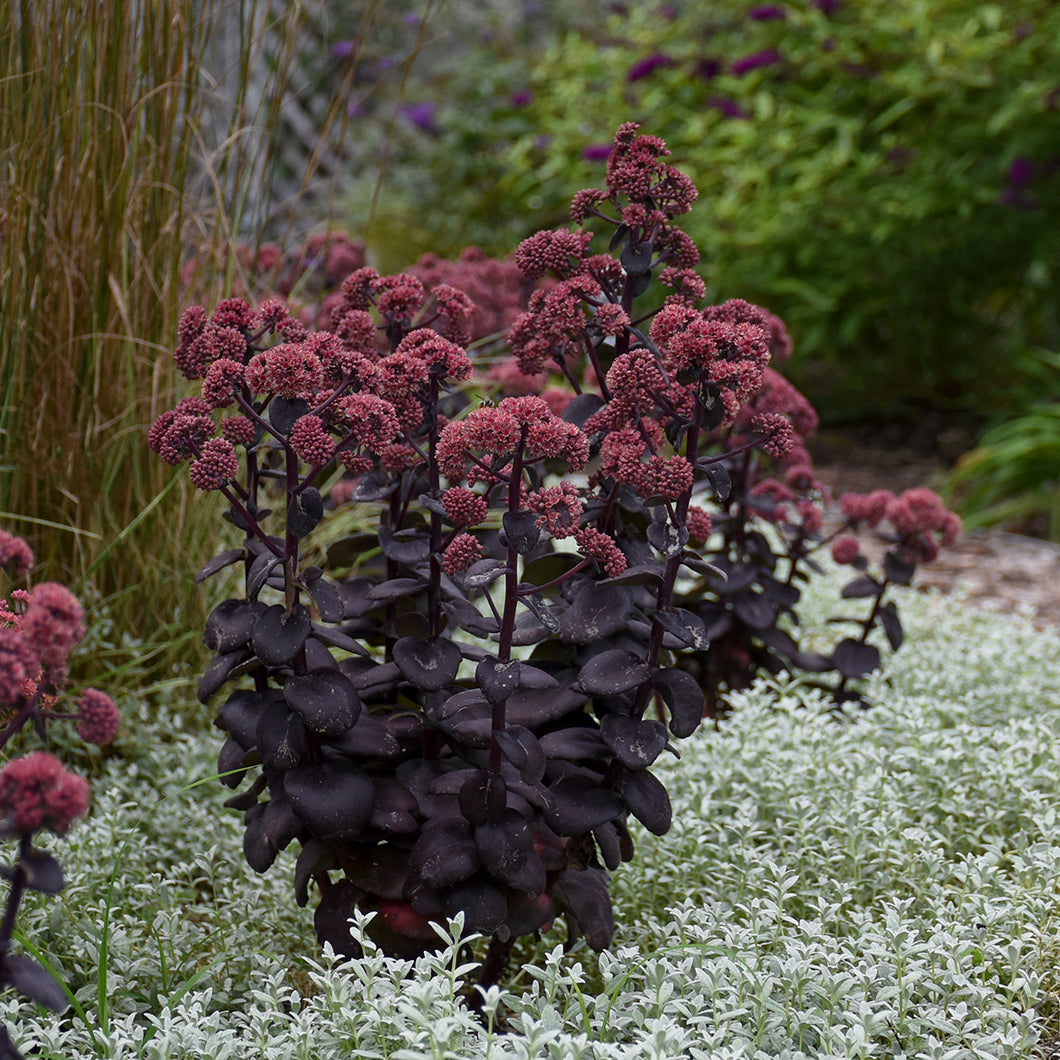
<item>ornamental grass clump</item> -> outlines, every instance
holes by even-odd
[[[48,726],[56,720],[76,721],[78,735],[87,742],[105,746],[116,736],[120,718],[113,700],[97,689],[86,689],[70,713],[59,708],[67,682],[67,664],[72,651],[85,635],[84,610],[74,595],[59,583],[45,582],[33,588],[13,588],[10,602],[0,599],[0,749],[6,746],[29,725],[46,741]],[[82,777],[67,771],[62,762],[50,752],[38,750],[7,762],[0,771],[0,840],[18,840],[16,862],[0,866],[0,874],[11,883],[0,927],[0,984],[12,986],[31,1000],[59,1012],[67,1007],[66,991],[46,968],[28,956],[10,952],[19,907],[28,888],[52,895],[64,889],[63,869],[52,855],[34,844],[37,833],[47,830],[61,836],[89,809],[89,785]],[[16,581],[23,581],[34,564],[34,555],[25,540],[0,530],[0,566]],[[4,1027],[0,1026],[0,1058],[21,1058]]]
[[[732,487],[733,468],[757,446],[778,462],[802,457],[796,413],[767,388],[771,348],[785,344],[783,326],[763,310],[738,301],[700,311],[705,284],[692,270],[699,253],[675,222],[697,198],[693,184],[666,162],[666,146],[628,122],[617,132],[604,188],[579,192],[571,210],[578,228],[541,232],[520,244],[514,260],[528,281],[542,281],[509,332],[516,363],[502,375],[520,393],[479,401],[471,382],[472,300],[451,284],[357,268],[343,280],[328,331],[308,329],[280,300],[189,308],[180,325],[175,362],[202,390],[156,420],[148,443],[169,464],[184,463],[198,489],[222,493],[245,542],[208,562],[199,579],[240,563],[246,591],[214,608],[204,634],[216,657],[198,684],[204,704],[227,688],[216,724],[228,734],[218,762],[229,786],[250,785],[227,803],[245,813],[245,857],[261,873],[295,840],[294,885],[300,905],[317,891],[316,934],[342,954],[357,951],[348,924],[355,913],[375,912],[367,930],[385,952],[410,958],[437,944],[436,926],[461,913],[468,931],[490,936],[480,986],[499,979],[514,941],[565,918],[569,936],[602,951],[615,931],[607,874],[634,856],[630,816],[659,836],[671,827],[670,797],[650,767],[697,729],[707,706],[702,683],[713,649],[692,594],[728,584],[726,568],[707,562],[714,505],[720,525],[750,519],[765,504],[724,507],[753,483]],[[322,565],[304,565],[331,486],[342,476],[352,501],[378,517],[375,529],[330,543]],[[594,247],[596,220],[614,229],[607,253]],[[752,624],[757,633],[784,617],[764,607]],[[662,305],[642,301],[660,282],[668,290]],[[803,514],[803,542],[817,531]]]

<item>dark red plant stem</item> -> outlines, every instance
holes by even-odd
[[[532,596],[562,583],[595,561],[588,559],[583,559],[569,570],[548,582],[530,588],[517,590],[517,595],[521,598]]]
[[[429,576],[427,596],[429,636],[438,637],[442,630],[441,585],[442,572],[440,554],[443,529],[442,516],[432,509],[430,516]],[[437,424],[438,420],[437,407],[439,395],[439,378],[432,372],[430,379],[429,400],[426,414],[429,420],[428,449],[428,469],[429,495],[432,500],[439,501],[441,497],[441,482],[436,453],[439,434]]]
[[[513,545],[509,544],[507,550],[507,570],[505,576],[505,599],[498,648],[498,660],[503,663],[510,661],[518,601],[518,572],[519,556]],[[512,459],[512,468],[508,486],[508,512],[514,514],[520,512],[522,496],[522,474],[526,429],[524,427]],[[506,729],[506,699],[493,704],[491,715],[491,741],[489,763],[490,772],[496,773],[500,771],[502,760],[502,750],[496,736]]]
[[[867,639],[875,624],[876,617],[882,604],[883,599],[890,582],[885,576],[874,599],[869,615],[862,622],[862,631],[857,643],[867,643]],[[835,689],[836,694],[843,692],[849,680],[846,675],[842,675]]]
[[[11,942],[20,903],[26,887],[27,875],[24,866],[24,861],[32,847],[32,836],[24,835],[20,838],[18,859],[11,878],[11,885],[2,921],[0,921],[0,977],[2,977],[3,967]]]
[[[249,532],[258,537],[274,556],[281,559],[286,559],[284,551],[277,547],[244,506],[233,494],[227,485],[223,485],[219,490],[232,506],[243,518],[249,528]]]

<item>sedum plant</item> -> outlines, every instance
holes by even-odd
[[[71,592],[59,583],[43,582],[32,589],[14,588],[11,603],[0,599],[0,748],[6,747],[29,725],[44,739],[53,720],[76,720],[78,733],[85,741],[102,745],[110,742],[118,732],[119,714],[113,701],[98,689],[85,689],[72,713],[60,710],[60,699],[67,681],[67,663],[72,650],[85,634],[84,610]],[[18,840],[14,863],[0,865],[0,873],[10,884],[0,927],[0,983],[57,1012],[66,1008],[66,992],[49,971],[30,957],[10,951],[20,905],[28,889],[55,895],[64,888],[63,872],[55,857],[35,844],[37,834],[45,830],[64,836],[74,820],[88,812],[89,785],[83,778],[68,771],[54,754],[38,750],[7,762],[0,771],[0,840]],[[35,560],[26,541],[0,530],[0,566],[20,581],[27,575]],[[0,1025],[0,1059],[12,1060],[21,1056],[4,1027]]]
[[[156,420],[148,442],[171,465],[186,462],[196,487],[222,494],[245,542],[208,562],[200,579],[241,564],[244,592],[214,608],[204,634],[216,657],[198,684],[203,703],[225,692],[217,723],[228,734],[218,764],[232,788],[249,781],[227,804],[245,813],[245,857],[262,873],[292,841],[300,845],[293,881],[301,905],[317,890],[316,931],[340,953],[355,950],[347,924],[356,911],[376,913],[367,930],[388,953],[412,957],[433,946],[436,925],[462,913],[467,930],[490,936],[481,985],[498,980],[516,938],[545,929],[559,916],[596,951],[609,945],[614,929],[607,874],[633,857],[630,817],[659,836],[672,824],[669,796],[652,769],[661,754],[695,731],[704,715],[711,648],[701,597],[733,582],[734,568],[708,562],[714,503],[721,527],[750,519],[767,502],[726,508],[754,484],[733,474],[756,447],[780,464],[803,458],[794,415],[767,374],[772,346],[784,346],[783,327],[766,312],[739,300],[703,309],[696,247],[675,222],[697,198],[694,185],[666,161],[666,145],[627,122],[615,135],[604,188],[580,191],[571,205],[577,228],[542,231],[519,245],[514,261],[529,281],[542,281],[508,334],[515,359],[498,377],[520,393],[477,402],[469,385],[472,300],[454,286],[357,267],[327,310],[330,330],[309,330],[277,299],[254,308],[239,298],[184,313],[174,359],[202,390]],[[304,561],[324,514],[326,486],[345,473],[353,502],[378,515],[374,529],[331,544],[324,568]],[[750,623],[759,636],[793,610],[790,593]],[[594,225],[611,230],[608,251],[597,249]],[[882,614],[877,606],[863,623],[863,641]],[[830,661],[845,679],[857,674],[838,657]]]

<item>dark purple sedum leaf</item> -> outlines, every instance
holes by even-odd
[[[284,682],[283,693],[288,706],[300,716],[308,729],[325,736],[336,736],[350,729],[354,724],[360,712],[360,701],[351,681],[336,669],[318,669],[305,674],[289,676]]]
[[[619,760],[630,769],[643,769],[651,765],[666,746],[669,738],[665,726],[656,720],[641,720],[617,714],[607,714],[600,722],[600,735]]]
[[[55,1012],[62,1012],[68,1006],[68,999],[62,987],[52,974],[34,960],[26,956],[9,952],[4,957],[0,979],[3,984],[12,986],[23,995]]]
[[[213,576],[228,566],[245,559],[247,555],[246,548],[233,548],[219,554],[204,565],[196,575],[195,580],[197,584]]]
[[[560,836],[578,836],[589,832],[595,827],[622,815],[626,808],[622,799],[598,782],[581,775],[573,775],[562,778],[549,788],[553,801],[553,808],[544,815],[550,827]]]
[[[375,798],[374,785],[365,772],[349,761],[327,760],[318,763],[309,763],[290,770],[284,775],[284,788],[293,808],[317,837],[341,841],[357,839],[371,818]]]
[[[526,555],[533,551],[540,538],[540,530],[537,524],[538,515],[531,511],[505,512],[502,519],[502,525],[504,538],[519,555]]]
[[[575,593],[572,603],[563,613],[560,619],[560,634],[565,641],[576,644],[589,644],[613,634],[624,626],[631,607],[630,591],[625,586],[600,584],[587,581],[583,581]]]
[[[488,701],[492,703],[504,702],[519,686],[521,663],[517,660],[501,662],[494,658],[485,658],[476,667],[476,683]]]
[[[651,668],[642,660],[630,652],[620,649],[612,649],[597,654],[583,665],[579,673],[579,684],[584,691],[592,695],[615,695],[640,685],[651,676]]]
[[[862,677],[879,668],[881,661],[879,650],[875,646],[847,638],[838,643],[833,651],[834,666],[845,678],[854,679]]]
[[[694,677],[688,672],[673,668],[665,668],[656,672],[652,678],[652,685],[661,696],[670,713],[669,726],[670,730],[676,737],[689,737],[698,728],[703,716],[705,701],[703,690]]]
[[[566,913],[594,951],[600,952],[609,945],[615,929],[614,915],[607,889],[607,877],[602,870],[591,868],[576,870],[567,868],[553,884],[552,893],[556,908]]]
[[[279,603],[265,609],[255,620],[251,637],[251,646],[258,659],[267,666],[279,667],[290,663],[303,647],[310,634],[312,626],[310,613],[304,605],[296,604],[289,612]]]
[[[470,824],[464,819],[455,817],[427,822],[409,857],[409,869],[428,885],[437,888],[452,885],[468,878],[480,868],[481,861]]]
[[[617,787],[626,802],[630,812],[652,833],[659,836],[663,835],[669,830],[672,819],[671,803],[665,787],[658,779],[644,768],[622,770]]]
[[[415,636],[407,636],[398,640],[393,646],[393,656],[404,677],[419,689],[426,691],[437,691],[451,684],[455,679],[462,660],[460,649],[453,641],[441,638],[427,638]]]

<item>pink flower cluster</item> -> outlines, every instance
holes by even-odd
[[[840,507],[849,524],[855,528],[862,524],[874,528],[884,521],[888,523],[899,541],[899,548],[915,560],[929,562],[937,557],[941,547],[948,547],[957,541],[961,531],[961,522],[958,516],[946,508],[944,503],[934,491],[921,487],[908,490],[897,496],[885,490],[879,490],[865,495],[845,494],[840,498]]]
[[[109,744],[117,734],[120,724],[120,716],[117,706],[110,697],[95,689],[87,689],[76,703],[79,710],[77,730],[83,740],[101,746]]]
[[[58,759],[46,752],[35,752],[7,764],[0,772],[0,815],[13,824],[20,834],[29,835],[41,829],[48,829],[60,835],[65,834],[73,821],[87,812],[89,801],[89,785],[84,779],[67,771]]]

